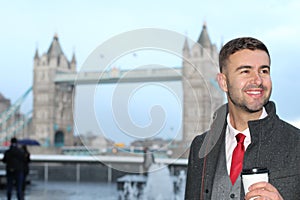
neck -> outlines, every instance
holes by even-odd
[[[235,129],[239,131],[243,131],[248,128],[248,122],[250,121],[259,119],[262,113],[262,109],[256,112],[251,113],[244,110],[240,108],[233,107],[229,105],[230,121],[231,124]]]

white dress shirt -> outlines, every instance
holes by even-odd
[[[227,168],[228,176],[230,173],[231,163],[232,159],[232,155],[235,147],[236,147],[237,143],[237,141],[235,137],[238,133],[241,133],[245,135],[246,137],[244,141],[245,151],[251,142],[251,137],[250,133],[249,128],[246,129],[242,131],[239,131],[232,127],[231,123],[230,122],[230,115],[228,112],[227,119],[227,124],[225,144],[226,148],[226,156]],[[263,106],[263,111],[259,119],[263,119],[264,118],[268,115],[264,107]]]

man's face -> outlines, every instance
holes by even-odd
[[[223,73],[218,75],[218,80],[220,85],[223,90],[227,93],[229,106],[249,112],[255,112],[260,111],[265,103],[267,103],[270,97],[272,89],[272,84],[270,74],[270,61],[267,53],[261,50],[251,50],[245,49],[235,53],[230,56],[226,67]]]

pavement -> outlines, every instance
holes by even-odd
[[[25,200],[90,200],[88,199],[95,200],[114,200],[118,199],[118,195],[117,186],[115,183],[94,183],[78,182],[80,183],[74,182],[54,182],[34,181],[29,185],[27,186],[25,194]],[[6,200],[6,192],[5,188],[0,188],[0,200]],[[16,200],[16,195],[14,191],[12,200]]]

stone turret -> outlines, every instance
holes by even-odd
[[[202,29],[202,31],[199,37],[197,42],[204,48],[211,48],[212,45],[211,42],[210,38],[208,34],[206,23],[204,23]]]
[[[184,60],[186,58],[190,58],[191,54],[190,56],[190,48],[188,43],[188,39],[186,37],[185,39],[183,49],[183,54]]]
[[[35,56],[34,55],[34,60],[39,60],[39,56],[38,49],[36,49]]]
[[[64,54],[59,43],[58,39],[58,35],[56,33],[53,38],[53,40],[47,52],[47,55],[51,58],[56,58],[62,55],[64,55]]]
[[[70,68],[72,71],[76,71],[76,66],[77,62],[76,59],[75,54],[74,52],[71,60],[70,67]]]
[[[47,52],[48,65],[50,66],[57,67],[57,70],[61,72],[67,72],[71,70],[71,68],[70,64],[68,60],[64,54],[60,45],[59,40],[57,34],[55,34],[53,38],[53,40]]]

